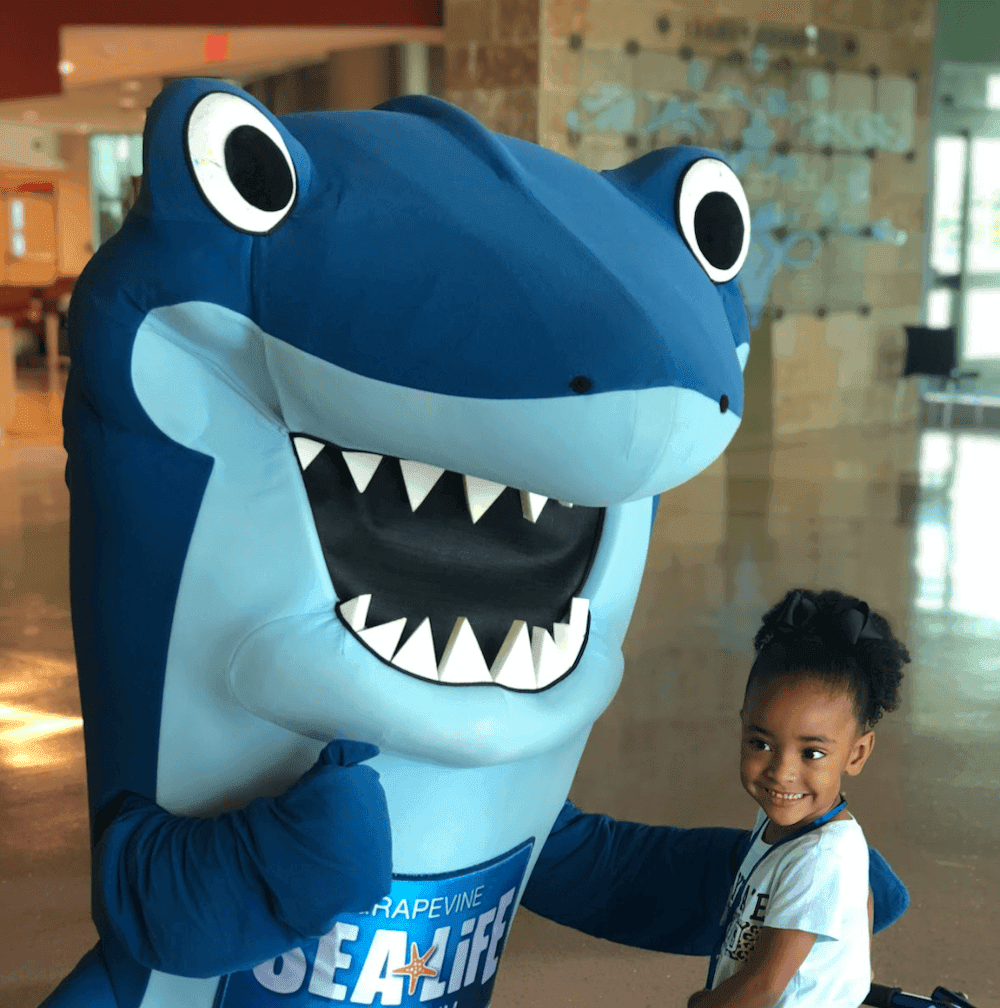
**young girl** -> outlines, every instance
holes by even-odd
[[[888,622],[859,600],[834,591],[794,590],[766,614],[754,642],[757,655],[748,678],[742,714],[741,782],[760,807],[751,844],[729,896],[723,944],[712,959],[706,989],[691,995],[688,1008],[857,1008],[868,994],[871,978],[868,849],[861,827],[846,809],[840,789],[842,775],[858,776],[874,748],[873,727],[884,711],[895,710],[902,665],[910,660],[906,647],[893,637]]]

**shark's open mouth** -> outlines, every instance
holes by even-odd
[[[550,687],[571,672],[583,651],[589,626],[588,601],[579,597],[600,540],[605,509],[571,505],[421,463],[344,449],[298,433],[292,438],[330,576],[340,603],[336,609],[344,625],[381,660],[418,677],[451,684],[487,683],[532,692]]]

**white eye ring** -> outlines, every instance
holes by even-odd
[[[202,97],[190,110],[185,135],[187,156],[196,182],[206,203],[229,225],[242,232],[253,234],[265,234],[277,227],[291,211],[297,194],[297,182],[295,168],[284,141],[272,121],[251,103],[229,92],[213,92]],[[250,201],[234,182],[227,164],[227,144],[242,126],[241,134],[257,139],[247,177],[256,186],[257,200],[266,204],[262,207]],[[281,207],[270,206],[276,202],[281,202]],[[247,149],[244,144],[242,151],[245,158]]]
[[[716,283],[725,283],[737,275],[747,256],[750,240],[750,209],[742,186],[737,176],[724,162],[713,158],[701,158],[690,165],[680,180],[677,199],[677,216],[682,236],[706,273]],[[733,261],[720,263],[719,259],[732,260],[732,249],[724,242],[717,248],[703,249],[702,243],[712,236],[710,231],[706,231],[706,222],[695,219],[699,208],[705,198],[717,193],[732,200],[742,219],[743,230],[741,248]],[[716,194],[715,203],[717,209],[720,202]],[[710,254],[717,262],[709,261]]]

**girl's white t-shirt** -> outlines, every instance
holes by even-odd
[[[713,981],[713,989],[741,968],[764,927],[798,930],[818,935],[811,950],[773,1008],[858,1008],[869,993],[871,976],[869,927],[867,907],[869,884],[868,846],[859,823],[853,819],[835,820],[775,848],[752,873],[740,906],[728,930]],[[772,847],[762,841],[765,812],[759,810],[754,833],[761,831],[742,863],[730,895],[731,900],[762,855]]]

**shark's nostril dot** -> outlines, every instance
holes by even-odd
[[[723,394],[720,399],[719,404],[721,413],[725,413],[728,409],[729,405],[729,400],[727,395]]]
[[[592,384],[589,378],[585,376],[577,376],[570,381],[569,386],[573,392],[580,394],[585,393],[590,390]]]

